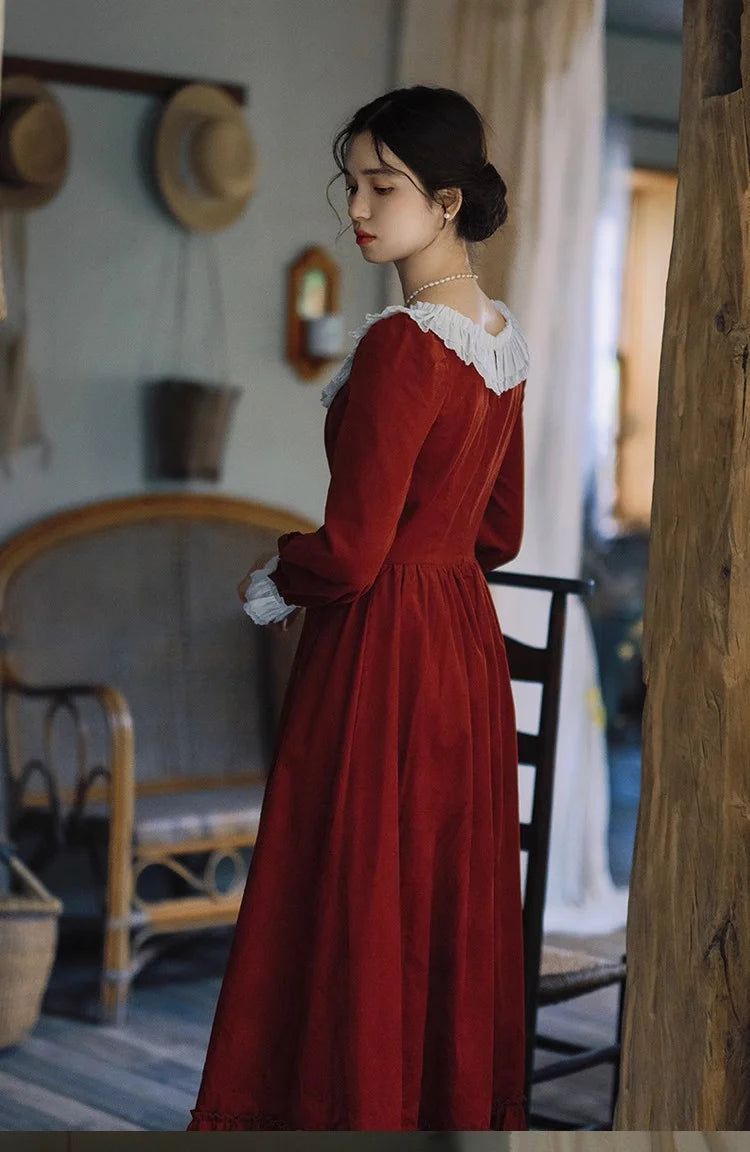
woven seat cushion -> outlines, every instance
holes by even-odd
[[[542,951],[539,993],[539,1004],[551,1004],[624,980],[626,971],[626,963],[618,959],[596,956],[585,952],[544,945]]]
[[[193,790],[166,794],[138,796],[136,800],[134,841],[139,845],[162,845],[178,847],[182,843],[204,838],[219,840],[225,836],[246,835],[250,844],[256,838],[265,786],[259,782],[238,786]],[[87,817],[106,818],[106,809],[103,803],[93,803],[86,806]]]

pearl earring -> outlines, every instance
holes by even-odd
[[[444,213],[444,217],[445,219],[449,220],[451,219],[450,215],[448,211],[445,211]]]

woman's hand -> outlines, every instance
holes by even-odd
[[[260,554],[250,568],[247,574],[239,584],[237,589],[240,600],[244,603],[245,599],[245,594],[250,585],[253,572],[264,567],[269,560],[276,554],[274,551],[268,551]]]
[[[237,589],[240,600],[244,605],[246,592],[250,585],[253,572],[264,567],[271,558],[276,555],[276,551],[270,551],[259,554],[247,574],[239,584]],[[270,622],[264,626],[274,631],[286,631],[302,609],[300,605],[294,610],[281,620]]]

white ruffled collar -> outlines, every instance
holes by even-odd
[[[355,346],[322,391],[321,401],[327,408],[348,377],[357,345],[364,334],[376,321],[398,312],[405,312],[425,331],[432,331],[468,365],[473,365],[482,377],[487,387],[499,394],[517,385],[527,377],[529,356],[526,340],[515,318],[508,307],[501,300],[493,300],[494,304],[506,319],[506,325],[500,333],[492,335],[483,327],[449,306],[430,302],[418,302],[412,306],[392,305],[377,313],[367,315],[360,328],[350,333],[355,339]]]

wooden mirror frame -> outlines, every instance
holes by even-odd
[[[325,313],[338,312],[340,300],[340,270],[338,264],[328,256],[323,248],[312,247],[303,251],[290,266],[288,276],[287,328],[287,358],[297,374],[305,380],[317,378],[332,361],[328,358],[311,357],[305,350],[305,320],[297,314],[297,303],[304,278],[310,271],[321,271],[325,278]]]

